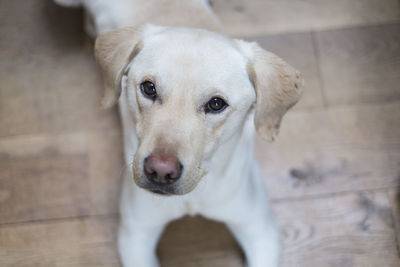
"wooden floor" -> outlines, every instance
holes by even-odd
[[[213,0],[213,5],[230,35],[260,42],[266,49],[275,52],[303,72],[306,82],[306,92],[301,103],[285,117],[278,141],[269,145],[258,140],[257,153],[280,228],[283,246],[282,267],[400,267],[399,249],[400,240],[400,9],[398,0],[250,0]],[[118,220],[117,208],[121,174],[123,169],[120,123],[116,109],[104,111],[97,108],[102,87],[100,75],[93,58],[93,49],[82,29],[82,10],[57,7],[49,0],[24,1],[20,0],[0,0],[0,266],[45,266],[119,266],[115,237]],[[164,267],[243,267],[243,255],[224,225],[197,218],[186,218],[169,225],[157,250]]]

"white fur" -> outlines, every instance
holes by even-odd
[[[118,239],[118,245],[122,263],[126,267],[155,267],[159,265],[155,255],[156,244],[167,223],[188,214],[193,215],[199,214],[211,219],[226,223],[245,252],[248,267],[277,267],[279,259],[279,236],[269,206],[264,184],[253,153],[253,143],[255,130],[254,122],[256,94],[246,69],[248,60],[244,54],[250,54],[250,46],[240,53],[242,44],[230,39],[210,32],[184,28],[173,29],[151,26],[147,26],[142,32],[143,49],[131,64],[131,70],[122,80],[122,87],[119,105],[123,128],[125,159],[126,165],[131,165],[135,157],[138,162],[154,148],[144,143],[146,138],[150,140],[164,132],[159,125],[169,120],[176,122],[165,132],[176,131],[180,139],[200,144],[202,138],[190,137],[190,128],[197,134],[204,132],[206,136],[223,121],[220,132],[211,140],[201,144],[195,151],[201,150],[201,169],[206,170],[195,188],[187,194],[166,197],[154,194],[137,186],[131,178],[135,175],[130,168],[123,182],[120,211],[121,217]],[[178,4],[180,8],[175,14],[163,14],[161,3],[157,5],[154,0],[81,0],[94,22],[95,35],[107,31],[129,25],[137,25],[145,22],[146,12],[153,13],[157,11],[164,15],[156,23],[168,25],[183,24],[170,17],[182,14],[184,20],[191,27],[196,18],[185,17],[185,8],[199,8],[199,16],[204,16],[212,25],[205,25],[207,29],[220,27],[205,0],[190,0],[170,1]],[[217,88],[229,101],[230,106],[226,112],[216,115],[205,115],[199,119],[198,108],[213,88]],[[161,94],[168,96],[166,103],[156,106],[142,97],[138,91],[138,83],[143,77],[150,74],[157,76]],[[173,100],[186,95],[188,105],[181,105]],[[166,30],[168,33],[155,36],[152,32]],[[142,106],[142,113],[148,113],[138,116],[138,105]],[[201,26],[203,20],[199,19],[194,26]],[[145,126],[145,119],[154,123],[149,126]],[[191,42],[194,36],[202,41]],[[174,115],[183,116],[182,118],[169,118]],[[186,155],[187,160],[192,160],[192,155]],[[178,106],[183,109],[181,113],[176,110]],[[193,56],[193,51],[198,51],[198,56]],[[78,0],[73,0],[70,4],[76,4]]]

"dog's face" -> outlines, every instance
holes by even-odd
[[[163,194],[185,194],[193,190],[207,171],[209,163],[218,147],[239,132],[246,118],[256,109],[255,123],[258,131],[272,140],[278,129],[281,118],[288,108],[295,103],[300,95],[299,75],[288,65],[273,55],[252,44],[230,39],[215,33],[196,29],[161,27],[147,25],[137,29],[128,28],[104,34],[96,42],[96,57],[102,69],[106,88],[102,104],[108,106],[115,102],[122,90],[130,114],[134,124],[139,145],[133,160],[134,179],[137,185],[153,192]],[[262,82],[268,87],[264,93]]]
[[[133,168],[135,182],[140,186],[154,191],[175,194],[183,194],[191,191],[207,171],[207,164],[220,143],[230,138],[239,128],[255,100],[255,92],[251,84],[246,68],[246,60],[236,47],[228,40],[210,32],[181,29],[165,29],[160,32],[154,32],[142,37],[139,50],[134,58],[127,74],[126,93],[127,102],[136,122],[136,131],[139,142],[139,146],[134,158]]]

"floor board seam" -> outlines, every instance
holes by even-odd
[[[270,203],[275,204],[289,202],[308,200],[313,200],[327,198],[351,194],[353,193],[358,194],[364,193],[381,192],[385,192],[389,190],[393,190],[393,188],[396,192],[400,192],[400,186],[398,186],[394,188],[392,187],[376,188],[360,190],[342,191],[334,192],[323,194],[308,195],[304,196],[298,196],[283,198],[270,198]]]
[[[73,216],[69,217],[55,218],[44,219],[32,220],[22,221],[10,222],[0,223],[0,228],[11,227],[26,225],[30,224],[34,224],[55,223],[61,223],[70,221],[75,220],[84,220],[94,218],[110,218],[114,217],[117,218],[119,217],[119,213],[111,213],[109,214],[103,214],[85,215]]]

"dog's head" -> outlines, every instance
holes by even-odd
[[[130,116],[134,124],[139,146],[133,160],[134,179],[137,185],[154,192],[165,194],[185,194],[193,190],[201,179],[207,172],[207,164],[220,145],[239,133],[246,119],[253,116],[255,109],[254,124],[259,135],[269,140],[273,140],[277,134],[281,120],[286,111],[297,102],[301,94],[302,81],[298,72],[275,55],[262,49],[256,44],[228,38],[219,34],[199,29],[194,29],[145,25],[138,28],[124,28],[102,34],[96,41],[95,50],[97,60],[101,68],[105,85],[105,89],[101,104],[105,107],[112,106],[122,94]]]

